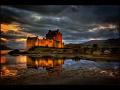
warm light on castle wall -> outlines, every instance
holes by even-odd
[[[58,32],[50,39],[46,38],[42,38],[44,39],[37,37],[39,36],[35,37],[27,37],[30,39],[27,39],[27,47],[28,49],[34,46],[46,46],[50,47],[63,48],[64,46],[63,42],[62,41],[62,35],[58,30],[56,31],[51,31],[47,33],[50,34],[52,32]],[[46,33],[47,37],[50,37],[47,35]]]

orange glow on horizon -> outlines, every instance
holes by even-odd
[[[5,38],[0,38],[0,39],[4,41],[9,41]]]
[[[1,23],[1,31],[5,32],[5,33],[11,30],[14,31],[20,31],[21,29],[20,25],[16,23],[7,24],[3,23],[2,25]]]
[[[105,24],[99,24],[95,27],[89,30],[89,32],[93,32],[103,29],[101,30],[114,29],[116,28],[116,25],[108,23],[103,23]]]
[[[112,29],[116,28],[116,26],[112,24],[104,23],[106,24],[99,25],[97,26],[101,29],[106,29],[107,28]]]
[[[105,38],[91,38],[88,40],[103,40]]]
[[[17,33],[14,35],[19,36],[20,35],[21,36],[25,36],[26,38],[18,38],[20,39],[17,38],[12,41],[21,42],[26,42],[26,40],[28,36],[32,36],[30,37],[36,36],[34,34],[22,31],[22,28],[19,23],[13,23],[15,22],[9,24],[5,23],[2,23],[0,27],[2,32],[5,33],[9,33],[9,31],[13,31]],[[6,42],[10,40],[5,38],[4,38],[0,38],[0,40],[5,41]],[[42,40],[42,37],[38,37],[41,38]],[[12,34],[14,34],[13,32]],[[11,33],[10,32],[10,34],[11,34]]]
[[[9,32],[7,31],[12,31],[17,32],[24,36],[36,36],[34,34],[25,32],[22,31],[22,27],[19,25],[21,24],[15,23],[8,24],[4,23],[2,24],[1,25],[1,31],[3,31],[5,33]]]
[[[15,41],[20,42],[24,42],[28,39],[22,38],[18,39],[15,39]]]

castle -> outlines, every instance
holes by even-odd
[[[57,31],[53,31],[49,30],[49,31],[46,35],[46,37],[42,39],[37,36],[35,37],[28,37],[27,40],[27,49],[29,49],[35,46],[39,46],[48,47],[63,48],[64,46],[63,42],[62,41],[62,35],[59,31],[59,29],[55,30]]]

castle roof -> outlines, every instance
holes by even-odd
[[[37,37],[28,37],[27,40],[37,40],[39,38]]]
[[[60,30],[53,31],[49,30],[49,31],[46,35],[46,39],[53,39],[54,36],[59,33],[60,34],[62,34],[58,31]]]

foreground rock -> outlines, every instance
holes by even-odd
[[[65,70],[59,75],[61,76],[53,76],[49,77],[47,72],[45,71],[40,72],[40,71],[34,69],[23,71],[27,73],[23,75],[20,76],[22,77],[14,78],[2,78],[0,81],[1,84],[16,85],[62,85],[60,84],[67,85],[120,85],[120,77],[118,71],[114,71],[110,70],[112,71],[107,70],[109,71],[93,70],[85,70],[81,69],[75,70]],[[107,83],[108,82],[110,83]]]

